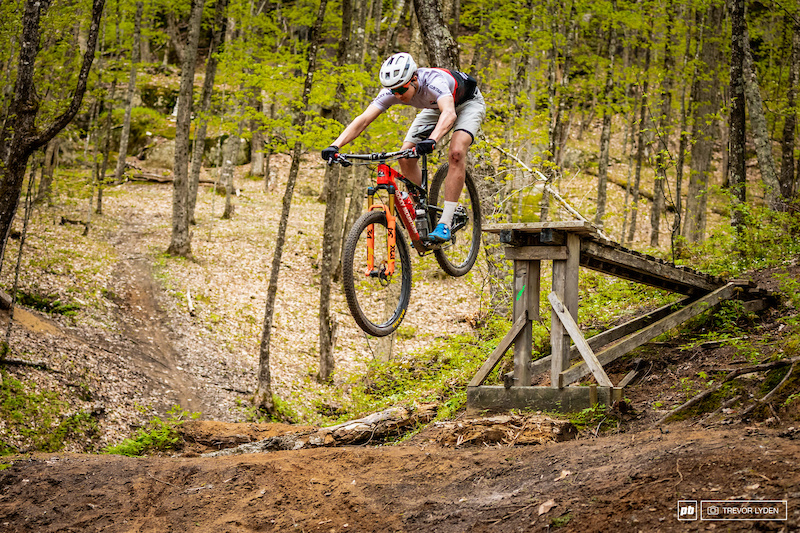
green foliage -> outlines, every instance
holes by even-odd
[[[745,224],[740,233],[731,232],[730,228],[721,228],[710,236],[705,242],[688,247],[687,263],[707,273],[726,278],[733,278],[751,270],[762,269],[778,266],[800,254],[800,214],[775,212],[765,208],[745,207]]]
[[[614,420],[608,418],[607,409],[605,405],[599,404],[595,404],[594,406],[586,408],[576,413],[572,413],[569,418],[571,423],[580,431],[587,429],[591,429],[600,428],[601,430],[608,429],[613,424]]]
[[[164,420],[158,417],[152,418],[147,427],[139,429],[134,437],[125,439],[119,444],[106,447],[104,453],[132,456],[140,456],[150,453],[166,452],[177,448],[180,443],[181,437],[177,429],[188,418],[197,419],[201,413],[191,413],[182,409],[178,404],[171,409],[167,412],[168,418]]]
[[[167,120],[165,116],[153,109],[141,107],[136,107],[131,110],[130,142],[133,147],[146,145],[153,136],[158,136],[170,139],[175,139],[175,124]]]
[[[451,417],[465,406],[466,400],[466,385],[484,362],[486,354],[491,352],[510,326],[506,320],[492,320],[477,334],[464,334],[438,340],[419,353],[411,354],[388,362],[370,361],[366,378],[355,378],[348,399],[341,402],[344,406],[339,412],[338,420],[348,419],[384,409],[394,405],[436,402],[443,404],[438,414],[439,419]],[[497,369],[488,379],[497,382]]]
[[[62,393],[51,390],[37,391],[34,382],[23,382],[10,375],[5,370],[0,370],[2,374],[2,385],[0,385],[0,419],[4,424],[4,432],[0,445],[0,456],[23,451],[35,451],[54,452],[63,449],[68,442],[91,439],[97,436],[98,426],[91,414],[83,411],[68,413],[69,405],[63,398]]]
[[[57,295],[43,295],[32,292],[19,291],[17,298],[18,304],[27,307],[48,313],[54,314],[58,314],[66,316],[74,316],[80,310],[80,306],[74,303],[65,303],[61,301]]]

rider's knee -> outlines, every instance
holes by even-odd
[[[460,164],[464,162],[466,157],[466,150],[461,148],[453,147],[451,145],[451,149],[449,151],[449,163],[452,165],[456,165]]]

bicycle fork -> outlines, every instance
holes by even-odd
[[[394,194],[390,194],[388,206],[382,203],[378,204],[374,204],[374,189],[370,188],[367,198],[367,210],[384,210],[387,222],[387,261],[378,268],[375,267],[375,231],[374,224],[367,227],[367,266],[364,274],[369,277],[377,277],[382,281],[386,281],[394,274],[395,268],[396,244],[396,217],[393,215],[395,206],[395,201]]]

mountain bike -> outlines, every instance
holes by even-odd
[[[398,328],[405,316],[410,300],[412,280],[409,250],[406,238],[398,226],[404,227],[412,245],[420,256],[433,253],[439,265],[447,274],[456,277],[465,275],[474,265],[480,248],[481,226],[481,211],[477,189],[470,173],[466,173],[465,182],[451,228],[451,239],[443,243],[435,243],[427,236],[436,226],[441,215],[444,198],[444,184],[449,164],[442,165],[435,174],[428,189],[428,168],[427,155],[421,155],[413,148],[399,151],[362,154],[338,154],[329,162],[349,166],[357,161],[365,165],[376,165],[376,184],[367,188],[367,211],[360,216],[348,233],[342,254],[343,286],[349,308],[357,324],[367,333],[378,337],[387,336]],[[402,158],[421,158],[422,181],[419,187],[388,164]]]

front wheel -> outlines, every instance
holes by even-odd
[[[389,335],[398,328],[404,317],[409,303],[411,290],[411,266],[408,248],[399,224],[396,228],[395,269],[393,274],[387,274],[388,258],[387,235],[388,231],[385,211],[375,210],[363,214],[352,227],[345,242],[342,259],[343,273],[343,286],[349,308],[355,321],[366,333],[379,337]],[[374,269],[368,271],[368,237],[371,232],[374,236]]]
[[[435,257],[441,268],[448,274],[455,277],[463,276],[471,269],[477,259],[481,242],[481,211],[478,192],[470,172],[466,171],[465,182],[459,200],[459,205],[454,216],[451,228],[452,239],[434,251]],[[437,171],[431,183],[430,192],[430,204],[442,207],[444,203],[444,184],[449,168],[449,163],[445,163]]]

